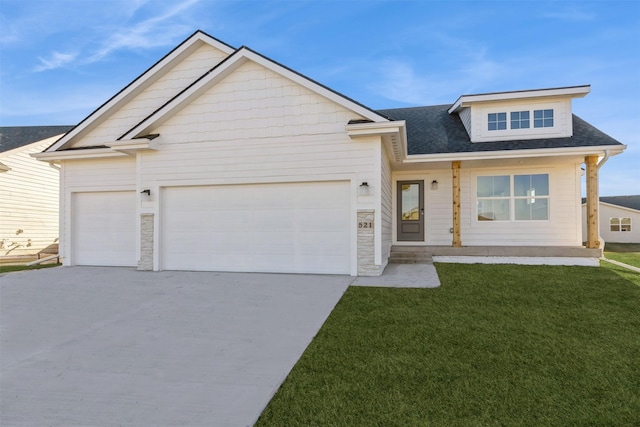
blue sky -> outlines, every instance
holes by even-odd
[[[437,1],[312,1],[116,0],[0,0],[0,126],[76,124],[199,28],[234,47],[247,46],[374,109],[453,103],[459,95],[489,92],[592,84],[592,91],[586,98],[574,100],[574,113],[628,146],[624,154],[611,158],[601,170],[601,195],[640,194],[640,2],[636,1]]]

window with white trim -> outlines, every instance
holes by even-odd
[[[510,113],[511,125],[511,129],[528,129],[530,126],[530,111],[515,111]]]
[[[488,113],[487,118],[487,127],[488,131],[497,131],[510,129],[514,130],[531,128],[531,111],[525,110],[523,111],[513,111],[509,112],[509,119],[507,122],[507,112]],[[540,110],[533,110],[533,128],[550,128],[554,127],[554,109],[542,109]]]
[[[477,221],[540,221],[549,219],[549,174],[532,174],[528,175],[477,176]]]
[[[553,109],[546,109],[544,110],[534,110],[534,128],[553,127],[554,125],[554,113]]]
[[[610,218],[610,231],[615,232],[631,232],[631,218]]]

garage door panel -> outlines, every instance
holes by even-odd
[[[192,187],[175,187],[163,189],[161,220],[161,269],[219,270],[224,271],[252,271],[350,274],[350,186],[348,182],[313,183]],[[184,206],[191,206],[192,212],[186,210]]]
[[[116,192],[97,192],[73,193],[72,232],[72,263],[76,265],[136,266],[136,193],[132,191],[118,191]]]

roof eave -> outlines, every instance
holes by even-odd
[[[626,149],[626,145],[612,145],[614,146],[572,147],[550,148],[518,150],[507,150],[472,152],[446,153],[407,155],[402,163],[421,163],[451,161],[480,160],[490,160],[520,158],[545,157],[552,155],[557,156],[594,155],[604,156],[608,151],[610,156],[616,155],[621,153]]]

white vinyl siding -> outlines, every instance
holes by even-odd
[[[382,245],[381,252],[383,265],[386,264],[390,254],[392,240],[393,226],[392,214],[393,204],[392,187],[391,168],[388,154],[384,146],[382,146],[381,190],[381,214],[382,240]]]
[[[640,243],[640,211],[610,204],[601,202],[599,205],[599,230],[600,236],[605,242],[620,243]],[[629,218],[631,225],[631,231],[611,231],[611,218]],[[586,205],[582,205],[582,240],[586,241],[587,230],[586,221]]]
[[[114,141],[189,85],[225,58],[226,54],[209,45],[204,44],[185,59],[179,63],[171,70],[152,84],[144,91],[130,101],[123,107],[115,112],[105,121],[99,125],[74,146],[78,147],[87,146],[98,146],[110,141]]]
[[[0,154],[0,162],[10,168],[7,172],[0,172],[0,256],[18,256],[35,254],[53,244],[57,243],[59,237],[58,228],[59,171],[45,162],[41,162],[31,157],[30,154],[41,152],[55,141],[59,136],[51,138],[9,151]]]
[[[576,202],[581,197],[579,164],[573,165],[534,168],[510,169],[462,169],[461,178],[461,228],[462,244],[470,246],[479,245],[514,246],[580,246],[580,223],[579,212],[576,208]],[[535,174],[549,174],[549,219],[544,221],[477,221],[476,184],[478,176],[495,175],[532,175]]]
[[[141,187],[152,188],[167,183],[192,182],[217,184],[232,183],[273,182],[342,179],[346,177],[374,176],[378,166],[374,165],[375,151],[381,149],[375,142],[352,141],[345,133],[345,124],[359,116],[328,100],[254,63],[249,62],[209,90],[154,131],[161,134],[163,142],[157,152],[142,153]],[[369,185],[377,187],[379,178],[375,178]]]

